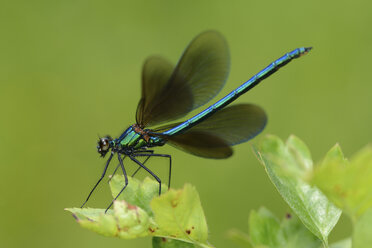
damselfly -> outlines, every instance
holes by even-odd
[[[239,104],[227,107],[226,106],[292,60],[310,51],[311,47],[303,47],[295,49],[276,60],[243,84],[221,99],[188,120],[160,126],[159,125],[177,120],[197,108],[205,104],[215,96],[222,88],[227,78],[229,70],[229,53],[227,44],[222,35],[215,31],[207,31],[198,35],[188,46],[175,67],[166,60],[160,57],[149,57],[144,64],[142,74],[142,95],[136,111],[136,123],[130,126],[116,139],[106,136],[99,139],[97,148],[99,154],[103,157],[109,153],[109,157],[105,165],[102,175],[89,194],[82,208],[88,200],[93,192],[105,175],[108,167],[114,155],[117,154],[119,164],[125,179],[125,184],[114,200],[118,198],[128,184],[128,179],[123,160],[127,157],[154,177],[159,184],[159,195],[161,191],[161,179],[144,164],[151,157],[166,157],[169,161],[169,173],[168,186],[169,188],[172,162],[170,154],[155,154],[153,148],[167,143],[184,151],[200,157],[219,159],[226,158],[232,155],[231,146],[250,140],[263,130],[267,122],[267,118],[263,109],[253,104]],[[138,160],[142,157],[146,158],[143,163]]]

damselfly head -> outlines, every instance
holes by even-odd
[[[110,144],[112,140],[113,139],[109,136],[106,136],[102,138],[99,138],[97,147],[98,153],[102,156],[100,157],[104,157],[111,147]]]

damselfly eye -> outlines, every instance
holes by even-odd
[[[107,140],[108,139],[102,139],[101,142],[101,149],[103,150],[107,150],[109,148],[109,144]]]
[[[98,153],[100,153],[103,158],[105,155],[108,151],[110,147],[110,141],[113,139],[109,136],[105,136],[107,137],[100,138],[98,141],[98,145],[97,147]]]

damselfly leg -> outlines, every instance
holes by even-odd
[[[142,151],[138,151],[135,153],[146,153],[153,154],[154,152],[154,150],[144,150]],[[141,166],[137,166],[139,167],[133,172],[132,177],[134,177],[139,171],[142,167]],[[143,164],[145,164],[150,158],[150,156],[149,156],[144,160]]]
[[[120,166],[120,162],[119,162],[109,179],[108,182],[110,182]],[[148,153],[152,154],[155,152],[152,150],[145,150],[141,151],[136,151],[139,152],[144,153]],[[138,166],[138,167],[131,176],[132,177],[134,177],[137,173],[142,167]],[[143,163],[144,164],[148,161],[150,157],[148,157],[148,159],[147,157]],[[126,156],[124,154],[123,160],[124,160]]]
[[[160,178],[156,175],[142,163],[139,161],[134,157],[136,154],[132,155],[129,155],[129,158],[134,162],[140,166],[144,169],[151,175],[153,176],[155,180],[159,183],[159,196],[161,193],[161,182]],[[149,156],[151,156],[151,154],[146,155]],[[144,155],[145,157],[145,154],[141,154]],[[153,153],[152,155],[154,155]]]
[[[168,182],[168,189],[170,189],[171,180],[171,176],[172,162],[171,155],[165,154],[142,154],[136,153],[132,155],[134,156],[132,157],[142,157],[147,156],[145,162],[151,157],[164,157],[169,159],[169,165]],[[137,173],[137,171],[142,167],[139,167],[135,173]],[[160,190],[159,192],[161,192]]]
[[[93,188],[90,192],[87,198],[83,204],[82,204],[81,208],[86,204],[93,192],[104,177],[106,173],[107,169],[114,154],[114,152],[111,152],[111,154],[108,160],[107,161],[102,174],[100,178]]]
[[[118,157],[119,163],[123,173],[125,181],[125,185],[124,186],[114,199],[106,209],[105,212],[105,214],[108,210],[113,204],[113,202],[117,200],[117,199],[123,191],[124,191],[128,184],[128,179],[125,168],[123,162],[123,158],[122,160],[121,155],[122,154],[118,153]]]

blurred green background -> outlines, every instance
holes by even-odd
[[[268,114],[269,122],[264,132],[279,135],[282,139],[293,133],[305,141],[311,149],[314,160],[319,161],[329,148],[338,141],[348,156],[372,140],[371,122],[372,76],[370,72],[372,52],[372,2],[367,0],[347,1],[163,1],[3,1],[0,10],[0,102],[1,110],[0,149],[2,158],[0,188],[0,247],[150,247],[151,239],[147,238],[131,241],[103,237],[81,228],[63,208],[80,206],[103,169],[104,160],[99,158],[96,149],[97,134],[117,136],[134,121],[136,106],[140,96],[140,76],[142,64],[146,57],[153,54],[160,54],[175,63],[190,40],[205,29],[218,29],[228,40],[231,53],[231,71],[228,81],[219,97],[229,92],[284,53],[301,46],[314,46],[310,54],[292,63],[240,98],[237,102],[251,102],[262,106]],[[199,191],[209,226],[211,243],[218,247],[233,247],[232,243],[226,238],[226,232],[232,227],[246,230],[249,211],[264,205],[282,217],[289,209],[280,197],[251,151],[251,145],[260,139],[261,134],[255,140],[235,147],[235,155],[227,160],[209,160],[191,156],[168,146],[158,149],[159,152],[172,154],[174,161],[172,186],[178,188],[188,181],[196,186]],[[108,185],[104,182],[88,204],[92,207],[106,207],[110,200]],[[331,241],[341,239],[350,233],[350,222],[343,217],[331,236]],[[165,162],[153,160],[153,167],[160,166]]]

